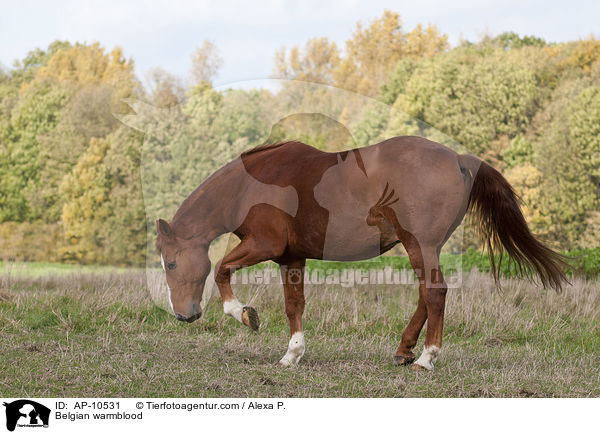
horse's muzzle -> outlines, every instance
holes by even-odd
[[[186,322],[191,323],[200,318],[202,314],[201,313],[197,313],[197,314],[187,318],[180,314],[175,314],[177,320]]]
[[[202,312],[198,305],[194,303],[192,306],[192,312],[194,312],[191,316],[187,317],[181,314],[175,312],[175,316],[177,320],[186,322],[191,323],[201,317],[202,313]]]

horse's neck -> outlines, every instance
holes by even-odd
[[[239,193],[239,164],[235,161],[218,171],[201,184],[182,204],[172,220],[172,225],[177,235],[183,238],[200,238],[205,240],[209,243],[221,234],[231,231],[231,216],[235,214]]]

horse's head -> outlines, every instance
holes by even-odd
[[[177,237],[174,231],[166,221],[160,219],[156,221],[158,237],[157,242],[157,248],[161,256],[161,261],[166,274],[167,284],[169,291],[169,298],[172,309],[177,319],[183,321],[192,322],[200,317],[202,313],[200,305],[204,289],[205,281],[210,272],[211,266],[208,256],[208,245],[197,239],[185,239]]]

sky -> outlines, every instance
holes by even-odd
[[[396,10],[401,16],[405,30],[409,30],[419,23],[435,25],[448,35],[451,45],[455,45],[462,39],[477,41],[485,34],[493,35],[506,31],[538,36],[552,42],[560,42],[587,37],[591,34],[600,37],[600,1],[515,1],[455,0],[443,2],[429,0],[411,1],[396,0],[346,1],[311,0],[296,2],[282,0],[242,2],[204,0],[192,1],[109,0],[100,2],[84,1],[55,1],[51,2],[0,0],[0,65],[10,67],[16,59],[23,58],[31,49],[43,48],[56,39],[91,43],[98,42],[109,50],[117,45],[123,48],[126,57],[135,59],[137,76],[144,81],[152,67],[160,67],[182,78],[188,75],[193,51],[206,39],[212,40],[219,48],[224,64],[214,84],[218,86],[235,86],[235,82],[268,78],[272,71],[275,51],[282,46],[302,45],[311,37],[326,36],[342,47],[360,21],[366,23],[381,16],[385,9]]]

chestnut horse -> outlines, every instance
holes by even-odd
[[[285,366],[297,364],[306,349],[301,320],[305,304],[303,278],[306,258],[347,261],[367,259],[382,254],[400,241],[408,253],[411,265],[419,279],[419,298],[416,310],[403,333],[393,361],[399,366],[415,362],[413,350],[426,320],[427,326],[424,349],[414,365],[430,370],[441,349],[445,300],[447,289],[439,264],[440,250],[469,209],[474,212],[494,263],[493,252],[506,251],[519,268],[536,272],[543,285],[560,288],[565,279],[563,257],[542,244],[529,231],[513,189],[500,173],[477,157],[459,154],[441,144],[419,137],[394,137],[369,147],[336,153],[323,152],[300,142],[287,142],[259,147],[244,153],[209,177],[183,202],[170,223],[157,220],[157,246],[166,275],[172,309],[178,320],[192,322],[201,316],[200,304],[206,279],[212,268],[207,254],[209,245],[218,235],[231,232],[240,238],[240,243],[216,265],[215,277],[225,312],[253,330],[258,330],[259,322],[255,309],[239,302],[231,291],[230,276],[236,269],[271,260],[280,265],[285,299],[285,311],[289,321],[291,336],[287,352],[279,362]],[[496,278],[499,271],[492,266]]]

